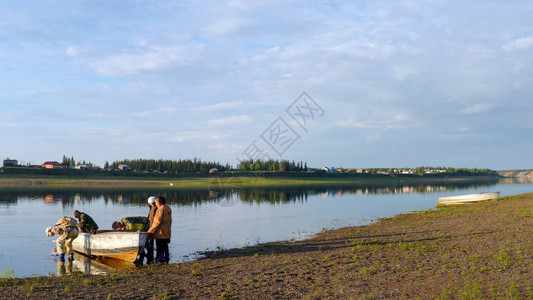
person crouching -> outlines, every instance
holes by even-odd
[[[65,251],[68,256],[69,261],[73,259],[72,241],[79,236],[79,231],[77,227],[77,221],[74,219],[66,216],[59,219],[57,223],[53,226],[46,228],[45,233],[49,236],[59,235],[56,241],[56,246],[60,261],[65,261]]]

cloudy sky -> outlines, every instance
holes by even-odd
[[[533,1],[446,1],[442,0],[396,1],[45,1],[0,1],[0,156],[38,164],[46,160],[60,160],[64,154],[99,164],[124,158],[198,158],[236,164],[238,159],[251,154],[252,145],[272,158],[307,161],[310,166],[365,167],[414,167],[422,165],[464,167],[485,167],[494,169],[533,168],[531,151],[533,144]],[[292,118],[287,110],[304,91],[311,97],[305,127]],[[272,128],[291,134],[283,145],[272,139]]]

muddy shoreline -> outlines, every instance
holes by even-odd
[[[533,297],[533,237],[531,233],[533,222],[533,193],[504,198],[500,200],[460,206],[441,207],[431,210],[398,215],[367,226],[349,227],[323,232],[308,240],[269,243],[247,248],[207,253],[208,258],[177,264],[144,266],[136,269],[116,272],[106,277],[78,274],[62,277],[39,277],[20,279],[0,279],[0,299],[34,298],[149,299],[174,299],[191,298],[210,299],[225,298],[248,299],[288,298],[295,299],[348,299],[395,298],[399,299],[466,298],[508,298],[527,299]],[[178,242],[176,237],[170,246]]]

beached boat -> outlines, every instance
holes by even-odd
[[[438,204],[448,205],[463,204],[489,200],[494,200],[500,198],[500,192],[487,192],[489,193],[482,192],[482,193],[462,195],[456,196],[446,197],[442,197],[438,199]]]
[[[80,233],[78,237],[72,242],[73,250],[80,253],[92,256],[112,258],[131,262],[135,261],[138,255],[144,249],[149,233],[137,231],[136,232],[126,231],[102,231],[95,234],[84,233]]]

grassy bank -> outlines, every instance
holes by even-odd
[[[36,172],[24,173],[0,173],[0,187],[12,186],[31,187],[53,186],[70,187],[156,187],[179,188],[192,188],[271,187],[286,187],[293,186],[297,187],[312,186],[348,186],[366,184],[381,184],[385,185],[396,184],[414,184],[456,182],[497,181],[500,177],[494,176],[466,176],[462,177],[430,176],[406,176],[392,177],[384,175],[319,174],[293,173],[272,173],[268,172],[258,173],[223,173],[211,175],[182,175],[110,172],[75,173],[84,171],[62,170],[57,173],[40,173],[44,170],[37,170]]]
[[[200,298],[204,299],[225,298],[255,299],[259,298],[348,299],[398,298],[407,299],[482,299],[491,298],[530,299],[533,295],[533,239],[530,234],[533,223],[533,194],[525,194],[487,202],[461,206],[441,207],[431,210],[399,215],[368,226],[349,227],[323,232],[310,239],[301,241],[269,243],[247,248],[208,253],[208,258],[179,264],[145,266],[134,270],[117,272],[107,277],[88,276],[79,274],[58,278],[39,277],[23,279],[0,279],[0,298],[83,298],[116,299],[142,298],[147,299]],[[177,236],[171,245],[179,243]]]

